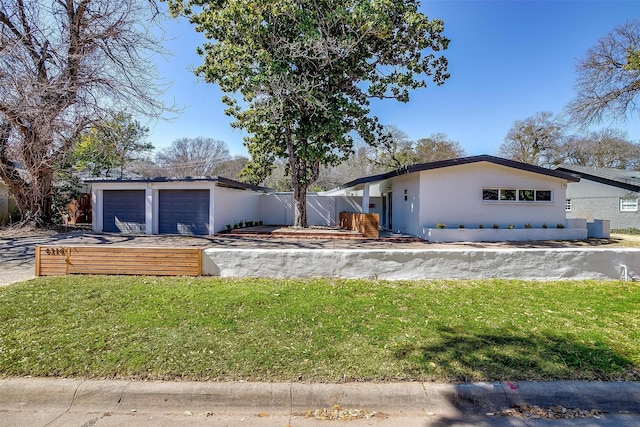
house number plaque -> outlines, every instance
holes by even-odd
[[[44,252],[48,255],[61,256],[65,256],[66,254],[65,248],[46,248]]]

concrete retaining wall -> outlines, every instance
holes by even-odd
[[[370,278],[394,280],[437,279],[508,278],[532,280],[581,279],[621,279],[624,273],[623,265],[634,275],[640,276],[640,249],[631,248],[609,249],[568,249],[564,248],[542,249],[444,249],[422,250],[394,249],[385,250],[375,249],[368,250],[278,249],[206,249],[203,254],[202,263],[203,274],[226,277],[259,277],[292,278],[317,277]]]

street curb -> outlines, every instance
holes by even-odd
[[[0,410],[22,410],[29,408],[65,407],[69,410],[139,410],[154,411],[223,409],[229,411],[251,408],[302,411],[339,405],[344,408],[358,408],[379,411],[418,410],[443,412],[464,410],[482,413],[502,410],[516,405],[561,406],[569,408],[598,409],[607,412],[627,411],[640,414],[640,382],[583,382],[579,381],[479,383],[449,384],[408,382],[402,383],[355,383],[337,384],[225,382],[221,383],[189,382],[144,382],[140,381],[21,378],[0,379]]]

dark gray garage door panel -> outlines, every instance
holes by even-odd
[[[186,234],[205,235],[209,234],[209,208],[210,203],[209,190],[159,190],[159,233],[164,234]]]
[[[145,233],[145,190],[105,190],[103,193],[103,201],[104,205],[103,212],[103,230],[107,232],[140,233]]]

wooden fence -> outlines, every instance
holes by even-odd
[[[364,237],[368,237],[379,238],[379,214],[366,214],[346,212],[340,212],[339,217],[339,223],[341,228],[361,232]]]
[[[191,248],[166,248],[132,247],[102,245],[100,246],[77,246],[73,247],[59,246],[36,246],[36,276],[75,274],[135,275],[181,276],[201,276],[202,254],[201,249]]]

